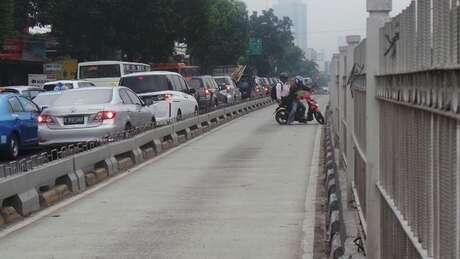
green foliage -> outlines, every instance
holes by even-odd
[[[288,18],[278,18],[271,9],[260,14],[254,13],[249,17],[246,5],[241,0],[1,0],[0,5],[0,41],[14,30],[21,31],[31,26],[48,24],[52,25],[52,32],[60,44],[60,52],[80,60],[116,59],[121,57],[127,60],[149,62],[160,62],[167,61],[174,51],[174,42],[186,43],[193,62],[203,67],[203,71],[210,71],[214,66],[233,64],[240,62],[247,64],[261,76],[271,76],[283,71],[310,76],[317,75],[317,65],[305,59],[303,51],[294,45],[294,39],[291,31],[292,23]],[[263,43],[261,55],[246,55],[250,37]]]
[[[263,12],[259,15],[258,13],[253,13],[250,18],[250,37],[262,39],[263,43],[263,55],[253,56],[248,56],[244,62],[248,64],[261,76],[275,76],[281,72],[287,72],[292,75],[300,75],[312,77],[318,73],[317,65],[313,62],[306,60],[304,52],[299,47],[295,46],[291,28],[292,24],[291,20],[286,17],[281,19],[277,17],[272,9]]]
[[[80,59],[92,59],[109,58],[119,47],[116,41],[116,32],[113,22],[113,9],[116,4],[115,1],[105,0],[71,0],[61,1],[57,0],[51,5],[52,11],[49,15],[49,20],[52,25],[53,33],[57,38],[60,43],[61,52],[66,53],[71,56]]]
[[[209,71],[210,68],[220,65],[233,64],[237,63],[238,59],[245,53],[247,47],[249,31],[247,10],[245,4],[239,1],[233,0],[216,0],[212,1],[208,1],[208,5],[203,10],[206,17],[199,17],[201,24],[192,23],[199,32],[199,34],[185,34],[184,38],[189,47],[189,52],[196,62],[202,66],[204,71]],[[186,20],[183,28],[191,28]],[[193,20],[194,14],[187,20]]]
[[[3,43],[4,41],[7,36],[12,33],[13,29],[13,24],[14,4],[14,0],[3,0],[1,1],[0,2],[0,50]]]
[[[115,42],[119,45],[124,57],[130,60],[158,62],[167,60],[174,50],[174,41],[176,38],[175,26],[176,22],[171,18],[175,17],[174,3],[170,0],[118,0],[116,5],[113,10],[114,17],[124,17],[121,19],[114,19],[113,26],[116,32],[116,38]]]

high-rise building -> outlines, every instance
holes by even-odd
[[[313,61],[318,64],[318,69],[321,71],[325,71],[327,66],[325,64],[326,59],[326,55],[324,50],[316,51],[316,50],[312,48],[308,48],[305,53],[306,59],[312,61]]]
[[[278,3],[273,5],[274,13],[281,18],[284,17],[288,17],[292,20],[293,24],[293,34],[295,38],[295,42],[302,50],[306,52],[308,48],[307,32],[307,4],[302,1],[304,0],[278,0]]]

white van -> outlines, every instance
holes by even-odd
[[[94,83],[98,86],[114,87],[119,85],[120,78],[123,76],[128,75],[133,73],[148,72],[151,70],[150,65],[146,64],[138,63],[115,61],[97,61],[95,62],[83,62],[78,64],[77,79],[82,80],[86,80],[90,81]]]

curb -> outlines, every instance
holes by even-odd
[[[334,143],[332,137],[330,124],[327,125],[325,132],[325,138],[326,170],[325,174],[326,174],[324,185],[327,195],[327,205],[328,211],[326,217],[326,237],[329,249],[328,254],[328,258],[333,259],[341,258],[345,254],[344,242],[345,238],[343,237],[342,230],[344,226],[342,209],[340,200],[341,196],[339,185],[338,168],[336,163]]]

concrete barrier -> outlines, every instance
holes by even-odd
[[[21,216],[26,216],[38,210],[42,207],[50,206],[61,200],[70,193],[76,193],[86,190],[87,186],[91,186],[109,177],[143,162],[148,159],[161,153],[166,149],[176,146],[230,120],[273,103],[269,98],[264,98],[250,101],[221,109],[213,112],[184,120],[174,124],[150,130],[120,141],[110,143],[48,163],[20,174],[11,174],[1,165],[0,170],[0,211],[2,211],[0,225],[16,220],[18,212]]]

